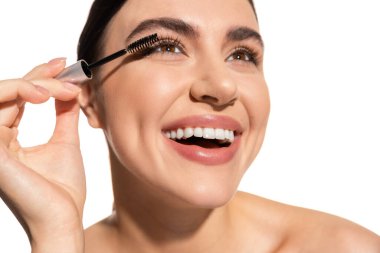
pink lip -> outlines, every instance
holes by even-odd
[[[171,123],[165,126],[164,130],[173,130],[178,128],[193,127],[202,127],[219,128],[231,130],[235,131],[235,139],[230,146],[218,148],[205,148],[195,145],[184,145],[165,137],[164,138],[167,144],[183,157],[189,160],[205,165],[218,165],[226,163],[232,160],[238,150],[240,143],[242,128],[240,124],[235,120],[226,116],[207,115],[201,116],[192,116],[181,119]]]

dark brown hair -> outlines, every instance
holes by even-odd
[[[78,45],[77,50],[77,55],[78,59],[84,59],[89,63],[94,62],[99,55],[101,50],[102,39],[107,26],[110,21],[116,14],[127,0],[94,0],[88,16],[88,18],[80,36]]]
[[[100,57],[103,38],[107,26],[110,21],[127,1],[128,0],[94,0],[93,4],[90,10],[87,21],[85,25],[79,40],[77,51],[77,55],[78,59],[83,59],[90,63],[94,62]],[[248,0],[252,7],[254,11],[257,20],[255,8],[252,0]]]

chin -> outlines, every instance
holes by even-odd
[[[213,209],[221,207],[225,205],[232,199],[236,192],[238,188],[226,187],[226,185],[217,184],[215,185],[200,185],[193,187],[193,191],[189,193],[182,197],[185,202],[195,208],[209,209]]]

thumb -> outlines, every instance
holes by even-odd
[[[75,99],[68,101],[63,101],[55,100],[56,118],[56,124],[53,135],[50,140],[51,143],[66,143],[70,144],[79,145],[78,122],[79,124],[79,113],[80,109],[78,101]]]

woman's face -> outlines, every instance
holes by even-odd
[[[269,97],[263,74],[262,61],[263,50],[262,43],[258,34],[259,28],[252,8],[247,0],[191,0],[128,0],[110,23],[106,32],[104,54],[109,54],[121,49],[135,40],[156,32],[160,38],[159,46],[150,51],[146,56],[131,60],[125,59],[118,59],[104,66],[100,74],[103,80],[98,110],[98,116],[110,145],[123,168],[144,182],[189,204],[202,207],[215,207],[225,204],[233,196],[244,173],[258,152],[263,140],[269,112]]]

